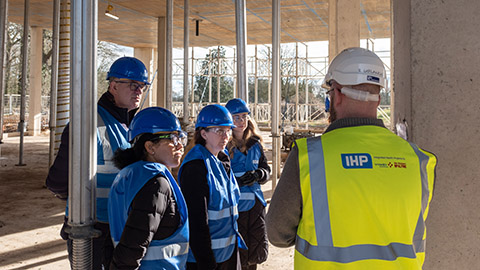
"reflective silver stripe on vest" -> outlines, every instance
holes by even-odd
[[[188,249],[189,245],[187,241],[183,243],[177,243],[168,245],[156,246],[150,246],[147,248],[147,252],[145,256],[144,255],[143,260],[159,260],[166,259],[186,254],[188,253]]]
[[[425,249],[425,241],[422,239],[425,226],[423,219],[423,215],[428,203],[428,177],[426,169],[428,162],[428,157],[415,147],[417,146],[412,145],[420,161],[420,170],[422,182],[422,212],[417,223],[413,239],[413,246],[401,243],[391,243],[385,246],[369,244],[361,245],[355,245],[347,247],[334,247],[333,244],[329,213],[325,171],[325,167],[322,142],[319,140],[312,142],[307,138],[307,146],[309,165],[315,164],[315,167],[310,166],[310,182],[312,194],[318,194],[318,196],[312,196],[316,234],[318,246],[312,245],[297,235],[296,240],[296,250],[310,260],[321,261],[332,261],[342,263],[347,263],[365,259],[395,260],[399,257],[416,258],[416,252],[423,252]]]
[[[235,234],[225,238],[213,239],[211,241],[212,245],[212,249],[219,249],[228,247],[230,245],[235,244],[236,239],[236,235]]]
[[[325,213],[323,214],[314,214],[315,223],[317,228],[320,230],[316,230],[317,245],[322,246],[333,247],[333,243],[331,230],[327,192],[325,170],[325,165],[323,153],[323,146],[320,139],[317,143],[310,143],[307,138],[307,147],[309,164],[314,166],[317,170],[310,166],[310,179],[317,179],[320,181],[310,181],[312,194],[318,194],[318,196],[311,196],[314,209],[314,213]]]
[[[421,151],[418,148],[414,143],[409,143],[414,150],[419,159],[419,165],[422,183],[422,210],[420,214],[414,234],[413,240],[413,244],[416,252],[425,252],[426,243],[423,239],[424,234],[425,230],[424,214],[428,205],[428,201],[430,190],[429,192],[427,165],[428,165],[429,157]]]
[[[98,188],[97,186],[96,191],[96,198],[108,198],[110,190],[110,188]]]
[[[398,243],[391,243],[385,246],[375,245],[356,245],[347,247],[319,246],[315,246],[311,245],[306,241],[297,236],[296,249],[299,252],[309,259],[317,261],[332,261],[342,263],[348,263],[360,260],[375,259],[386,260],[391,261],[395,260],[399,257],[415,258],[417,256],[410,245]]]
[[[110,174],[115,174],[119,172],[119,170],[114,164],[112,161],[107,161],[105,160],[103,165],[97,165],[97,173]],[[105,152],[104,155],[105,157]]]
[[[233,214],[233,215],[237,215],[238,214],[238,210],[237,206],[233,206],[233,207],[228,208],[217,211],[213,210],[208,210],[208,219],[212,220],[216,220],[224,218],[229,217]]]
[[[255,194],[250,192],[242,192],[240,195],[240,200],[255,200]]]

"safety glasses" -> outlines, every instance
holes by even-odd
[[[140,84],[136,82],[130,81],[125,81],[117,80],[113,82],[120,83],[129,84],[129,87],[131,91],[136,91],[138,89],[143,92],[146,89],[147,85],[145,84]]]
[[[226,129],[225,129],[221,127],[216,127],[214,128],[207,128],[207,131],[209,131],[213,132],[219,136],[223,136],[230,137],[232,132],[230,128]]]
[[[247,121],[249,118],[248,114],[244,114],[242,115],[233,115],[232,117],[234,122],[239,122],[240,120]]]
[[[162,134],[155,134],[153,135],[157,135],[156,138],[161,139],[170,139],[174,146],[176,147],[180,144],[184,147],[187,145],[188,139],[187,133],[183,132],[178,133]]]

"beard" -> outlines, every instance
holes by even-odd
[[[329,123],[333,123],[337,118],[336,109],[335,111],[334,102],[335,99],[333,94],[330,99],[329,118],[328,116],[328,119]]]

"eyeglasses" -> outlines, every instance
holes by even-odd
[[[231,135],[231,129],[229,128],[228,130],[220,127],[216,127],[214,128],[208,128],[207,131],[211,131],[218,135],[219,136],[225,136],[230,137]]]
[[[174,133],[166,134],[160,134],[155,138],[162,139],[170,139],[174,146],[176,147],[180,144],[184,147],[187,145],[188,139],[187,133],[186,133],[182,131],[178,134]],[[153,134],[156,135],[158,134]]]
[[[136,82],[130,81],[123,81],[117,80],[116,83],[122,83],[129,84],[130,90],[132,91],[136,91],[138,89],[143,92],[146,89],[147,85],[145,84],[140,84]]]
[[[244,114],[242,115],[236,115],[232,116],[234,122],[239,122],[240,120],[247,121],[249,118],[248,114]]]

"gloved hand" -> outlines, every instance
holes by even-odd
[[[238,181],[239,186],[251,186],[256,181],[258,181],[259,177],[259,175],[255,172],[257,171],[246,171],[245,174],[237,178],[237,183]]]
[[[268,172],[268,171],[260,169],[255,170],[255,171],[258,176],[258,178],[257,182],[261,185],[262,185],[269,181],[270,175]]]

